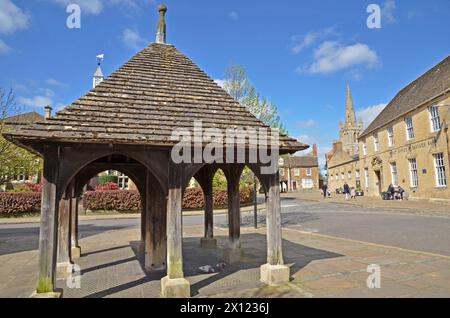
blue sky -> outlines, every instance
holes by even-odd
[[[334,1],[194,0],[190,1],[172,0],[167,3],[168,41],[189,57],[214,79],[223,80],[227,64],[237,63],[245,66],[252,82],[260,93],[278,105],[283,120],[291,135],[307,143],[317,143],[321,154],[325,153],[338,136],[339,120],[344,118],[347,82],[351,85],[355,106],[359,114],[367,123],[403,87],[450,54],[450,0],[417,1],[411,0],[366,1],[360,0]],[[145,0],[0,0],[0,87],[13,88],[24,110],[34,110],[43,113],[43,106],[49,103],[57,109],[71,103],[90,89],[96,65],[95,55],[105,53],[104,73],[109,75],[148,43],[154,41],[158,15],[156,9],[159,1]],[[68,29],[66,8],[69,3],[78,3],[81,7],[81,29]],[[381,29],[369,29],[366,23],[369,13],[365,10],[373,2],[382,8]]]

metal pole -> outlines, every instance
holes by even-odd
[[[259,228],[257,226],[257,186],[256,184],[257,180],[255,174],[254,177],[254,225],[255,229]]]

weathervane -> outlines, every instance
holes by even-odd
[[[100,54],[96,56],[99,67],[100,66],[102,61],[104,60],[104,54]]]

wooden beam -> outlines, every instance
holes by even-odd
[[[171,162],[169,166],[169,177],[168,182],[169,184],[167,200],[167,273],[168,279],[176,279],[184,277],[183,268],[182,243],[182,195],[183,173],[183,169],[181,165],[177,165]]]
[[[166,268],[167,252],[166,221],[166,212],[167,206],[165,194],[155,177],[151,173],[150,171],[147,171],[147,181],[145,197],[146,206],[145,213],[146,222],[145,245],[145,266],[146,270],[151,271],[158,270]]]
[[[58,184],[58,177],[59,171],[58,158],[59,151],[58,147],[50,146],[44,146],[44,152],[43,187],[42,191],[41,216],[39,243],[39,275],[36,293],[50,293],[55,292],[55,283],[57,255],[58,231],[58,211],[59,207]]]
[[[58,267],[61,274],[65,274],[68,265],[71,261],[71,223],[71,207],[70,205],[71,201],[68,193],[65,193],[60,201],[59,206],[59,222],[58,245]]]
[[[267,214],[266,218],[267,234],[267,260],[270,265],[284,265],[282,250],[282,239],[281,216],[280,194],[279,179],[279,175],[277,172],[276,174],[267,176],[268,193],[267,202]]]

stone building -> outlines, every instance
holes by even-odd
[[[442,61],[401,90],[379,115],[359,137],[360,151],[360,166],[365,175],[362,182],[364,188],[369,195],[376,196],[381,192],[386,190],[389,185],[400,186],[408,192],[411,198],[439,200],[450,200],[449,179],[449,149],[448,114],[450,106],[450,55]]]
[[[362,133],[363,129],[363,124],[361,120],[357,121],[356,117],[350,87],[349,85],[347,88],[346,113],[346,118],[344,124],[341,120],[340,125],[340,136],[339,140],[343,143],[342,144],[343,151],[347,152],[351,156],[358,155],[358,136]]]
[[[343,143],[340,141],[334,143],[333,148],[333,153],[327,161],[328,173],[328,186],[331,191],[342,189],[345,183],[354,188],[359,189],[361,188],[361,178],[359,164],[359,158],[357,154],[352,156],[347,152],[343,148]]]
[[[305,156],[290,156],[280,159],[280,185],[282,190],[286,189],[288,192],[295,191],[318,189],[319,187],[319,169],[317,151],[317,146],[314,145],[312,154]]]
[[[450,151],[448,126],[450,118],[450,56],[449,56],[401,90],[367,128],[359,136],[359,154],[352,156],[346,149],[345,140],[338,141],[327,155],[328,183],[332,191],[341,187],[345,181],[351,186],[360,187],[368,196],[379,196],[381,192],[386,191],[390,184],[404,188],[410,198],[443,201],[450,201],[449,178],[449,155]]]
[[[363,130],[363,125],[361,121],[356,119],[353,101],[350,88],[348,85],[347,89],[346,110],[345,122],[340,124],[340,136],[339,140],[333,144],[333,149],[326,154],[326,160],[328,180],[328,186],[331,191],[334,191],[343,187],[344,183],[348,183],[351,187],[360,188],[360,172],[358,167],[359,151],[358,138]]]

